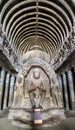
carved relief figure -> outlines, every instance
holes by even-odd
[[[56,77],[56,75],[54,79],[53,72],[49,74],[51,74],[51,78],[50,79],[51,83],[50,85],[49,80],[46,74],[42,69],[38,67],[33,67],[35,68],[31,68],[29,72],[27,74],[27,78],[26,76],[24,80],[24,75],[23,75],[20,73],[18,74],[15,86],[14,98],[13,102],[13,106],[16,107],[24,107],[22,108],[28,107],[28,108],[32,106],[34,108],[41,108],[50,107],[54,106],[55,107],[59,107],[62,101],[61,102],[60,96],[61,98],[61,93],[58,89],[58,85]],[[27,107],[26,105],[25,107],[26,103],[28,103]],[[50,93],[49,91],[50,89]],[[47,102],[47,106],[46,104]]]
[[[40,82],[39,84],[37,86],[36,82],[31,81],[31,84],[28,90],[31,103],[33,108],[42,108],[42,105],[46,95],[46,90],[44,86],[43,82],[41,82],[40,81],[40,72],[38,68],[36,68],[35,70],[34,68],[33,75],[34,80],[38,81],[39,82]]]
[[[50,92],[52,97],[53,103],[55,107],[59,107],[61,105],[60,100],[62,100],[58,98],[61,98],[60,95],[60,90],[58,90],[58,86],[55,86],[55,82],[52,78],[51,80],[51,85]]]
[[[17,79],[14,90],[14,95],[13,106],[18,106],[18,108],[21,104],[22,106],[22,100],[24,96],[23,88],[24,84],[24,79],[23,75],[19,75],[17,78]]]

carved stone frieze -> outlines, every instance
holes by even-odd
[[[64,42],[65,48],[63,48],[61,55],[59,54],[57,54],[56,63],[55,61],[54,66],[55,70],[61,66],[63,62],[67,60],[68,56],[75,50],[75,27],[74,25],[73,30],[70,34],[68,39],[67,37],[67,40]],[[61,52],[61,49],[60,50]],[[60,53],[60,52],[59,51],[59,53]]]

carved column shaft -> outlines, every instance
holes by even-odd
[[[74,89],[73,81],[72,72],[70,69],[67,73],[68,75],[68,82],[70,93],[69,97],[70,95],[71,105],[71,109],[73,110],[75,107],[75,102]]]
[[[10,87],[9,100],[9,106],[11,106],[13,101],[14,91],[14,87],[15,79],[13,75],[11,75],[10,82]]]
[[[59,86],[62,92],[62,82],[61,75],[58,75],[58,80]]]
[[[66,74],[64,72],[63,77],[63,85],[64,91],[65,101],[65,105],[67,111],[69,109],[69,105],[68,96],[67,83],[66,78]]]
[[[11,73],[9,76],[8,87],[7,98],[6,107],[8,107],[9,103],[10,90],[10,85],[11,77]]]
[[[14,88],[16,80],[16,77],[14,76],[13,88],[12,98],[12,102],[13,102],[14,96]]]
[[[4,70],[2,70],[2,75],[1,76],[3,80],[2,85],[2,90],[1,103],[1,111],[3,108],[4,100],[5,90],[6,80],[7,72]]]
[[[62,87],[63,87],[62,83],[62,79],[61,75],[58,75],[58,80],[59,86],[59,90],[61,94],[61,98],[60,96],[61,100],[60,98],[62,105],[61,103],[62,107],[64,105],[63,102],[63,92]]]
[[[1,75],[2,69],[0,66],[0,78],[1,80]]]

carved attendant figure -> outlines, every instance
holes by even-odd
[[[24,79],[22,75],[18,75],[20,76],[18,77],[15,85],[14,95],[14,99],[13,106],[18,106],[19,107],[20,106],[22,102],[21,102],[23,98],[24,95],[23,90]]]
[[[50,90],[53,101],[54,106],[57,107],[60,105],[59,102],[59,94],[57,86],[55,86],[55,82],[52,78],[51,83],[51,89]]]

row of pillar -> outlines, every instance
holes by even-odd
[[[5,70],[4,68],[0,67],[0,108],[1,110],[6,108],[10,106],[12,101],[13,94],[14,90],[14,84],[16,79],[14,75]]]
[[[72,70],[69,70],[66,72],[59,75],[58,76],[59,86],[60,86],[62,90],[62,95],[63,93],[62,97],[63,95],[63,100],[64,108],[67,110],[74,110],[75,108],[75,85],[74,81],[75,81],[74,69],[70,69]]]

